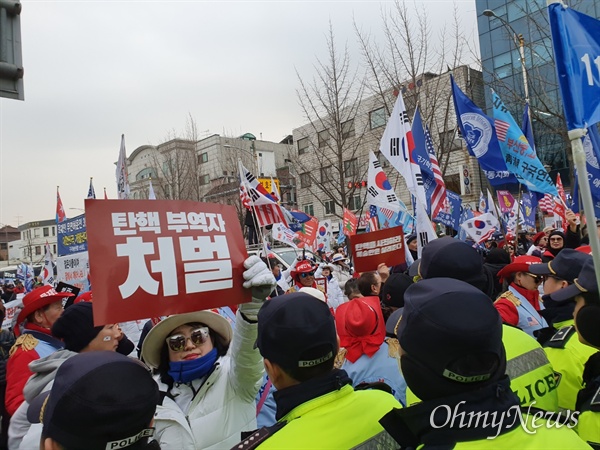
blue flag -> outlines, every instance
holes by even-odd
[[[457,231],[460,231],[460,220],[462,200],[459,195],[449,190],[446,190],[447,198],[445,207],[440,211],[438,215],[434,220],[435,222],[443,224],[452,228]]]
[[[470,155],[476,157],[490,184],[494,186],[518,182],[514,175],[509,172],[499,146],[493,121],[464,94],[456,84],[451,75],[451,84],[456,115],[459,128],[466,143]]]
[[[413,155],[418,165],[420,166],[424,189],[425,189],[426,198],[429,200],[425,206],[428,215],[431,215],[431,201],[436,185],[434,174],[431,161],[429,155],[425,133],[419,108],[417,107],[415,111],[412,127],[412,134],[415,146],[413,151]]]
[[[521,129],[529,144],[533,151],[536,152],[535,147],[533,131],[532,125],[530,120],[529,109],[529,105],[530,104],[526,103],[524,110]],[[530,198],[532,203],[532,207],[535,208],[537,207],[539,201],[543,198],[545,194],[536,192],[532,192],[532,196]]]
[[[461,224],[468,220],[473,218],[474,215],[469,205],[465,207],[461,207],[461,211],[459,217],[459,223]],[[460,240],[465,241],[467,240],[468,236],[464,228],[459,226],[457,238]]]
[[[529,105],[530,104],[526,103],[524,110],[521,130],[522,128],[523,133],[527,140],[532,150],[535,152],[535,148],[533,130],[529,115]]]
[[[600,135],[596,125],[588,127],[588,132],[583,139],[583,145],[586,156],[586,165],[595,213],[596,217],[600,217]],[[579,213],[581,205],[579,203],[579,188],[577,175],[577,171],[574,178],[575,182],[573,190],[573,205],[572,210]]]
[[[559,83],[568,130],[586,128],[600,121],[600,21],[557,3],[548,5],[549,16],[555,60]]]
[[[536,224],[535,223],[535,207],[533,204],[533,200],[535,196],[534,192],[529,191],[522,194],[522,198],[521,211],[524,220],[524,224],[528,227],[535,229]]]
[[[545,168],[543,166],[534,151],[530,146],[521,129],[517,124],[514,119],[497,94],[492,92],[493,107],[497,137],[507,168],[518,178],[520,182],[526,186],[529,190],[542,193],[548,193],[552,195],[558,195],[557,189]]]

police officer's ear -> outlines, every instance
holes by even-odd
[[[272,363],[268,358],[264,358],[264,364],[266,372],[273,385],[280,390],[279,385],[281,385],[286,374],[277,363]]]

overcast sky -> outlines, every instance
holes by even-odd
[[[359,57],[352,22],[354,16],[363,29],[380,35],[381,7],[391,7],[390,3],[371,1],[354,2],[288,1],[283,2],[119,1],[22,1],[21,25],[24,68],[25,102],[0,98],[0,223],[12,225],[55,217],[57,184],[68,218],[80,214],[91,176],[99,198],[105,186],[110,199],[116,196],[115,169],[121,134],[125,134],[128,155],[141,145],[162,143],[170,130],[183,130],[188,112],[196,120],[201,137],[213,133],[236,136],[249,132],[266,140],[278,142],[305,122],[299,107],[295,91],[298,85],[296,70],[304,77],[312,77],[314,60],[326,54],[325,35],[331,18],[338,44],[348,43],[352,58],[358,63]],[[431,13],[433,38],[452,14],[453,4],[450,0],[421,1]],[[465,33],[476,36],[475,0],[464,0],[456,3]]]

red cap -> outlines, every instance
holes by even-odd
[[[60,301],[64,298],[73,296],[73,293],[63,292],[57,292],[51,285],[46,285],[33,290],[23,297],[23,308],[18,315],[15,330],[15,334],[18,335],[19,331],[18,325],[24,322],[28,316],[39,309],[56,302]]]
[[[507,265],[500,270],[497,274],[498,278],[502,281],[507,275],[518,272],[529,272],[529,266],[533,264],[538,264],[542,263],[541,258],[533,256],[526,255],[522,256],[518,256],[514,258],[513,262]]]

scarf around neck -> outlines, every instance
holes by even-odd
[[[193,360],[172,362],[169,362],[169,369],[168,373],[176,383],[188,383],[192,381],[203,377],[208,374],[214,365],[218,357],[217,351],[214,347],[209,353]]]

